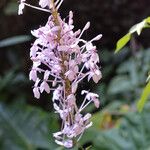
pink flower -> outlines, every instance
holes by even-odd
[[[84,108],[90,104],[90,102],[94,102],[95,107],[98,108],[99,108],[100,103],[98,97],[99,99],[99,95],[91,92],[85,91],[87,90],[82,90],[81,94],[84,95],[82,94],[86,94],[85,99],[82,104],[80,108],[80,111],[84,110],[82,109]],[[86,100],[88,100],[88,101],[85,105]]]
[[[101,79],[102,75],[98,65],[99,61],[99,57],[97,51],[97,49],[93,42],[99,40],[102,35],[100,34],[89,41],[82,39],[82,36],[86,30],[91,26],[89,21],[82,30],[74,31],[73,18],[73,13],[74,12],[70,11],[68,21],[62,19],[59,13],[55,16],[51,15],[48,19],[47,23],[35,30],[31,31],[31,33],[36,39],[32,45],[30,49],[30,58],[33,63],[32,68],[29,74],[29,79],[35,82],[33,90],[34,96],[35,98],[39,99],[41,95],[44,91],[49,94],[53,90],[53,95],[52,99],[54,108],[56,113],[61,117],[62,123],[61,131],[53,134],[56,143],[63,146],[67,148],[72,148],[74,143],[73,144],[73,139],[79,140],[86,129],[92,125],[92,122],[90,121],[91,115],[90,113],[83,115],[82,112],[92,101],[97,109],[100,104],[98,95],[94,93],[88,91],[82,90],[81,94],[85,96],[80,107],[77,101],[79,101],[76,97],[76,92],[80,83],[84,79],[88,78],[88,82],[91,78],[96,84]],[[58,0],[54,2],[54,4],[52,0],[39,0],[39,5],[43,8],[38,8],[38,9],[50,12],[55,10],[57,12],[63,0]],[[21,14],[24,7],[24,5],[32,7],[26,3],[25,4],[25,0],[21,0],[19,7],[18,13]],[[46,7],[51,10],[43,9]]]
[[[71,140],[66,140],[62,142],[57,140],[54,141],[59,145],[65,146],[67,148],[72,148],[73,146],[73,141]]]
[[[73,141],[68,139],[69,140],[64,141],[64,146],[67,148],[72,148],[73,146]]]
[[[50,93],[50,88],[47,82],[45,81],[43,81],[40,86],[40,92],[42,93],[44,90],[48,93]]]
[[[71,86],[71,89],[72,93],[76,93],[78,87],[78,83],[77,82],[73,82]]]
[[[34,87],[33,89],[34,97],[38,99],[40,98],[40,96],[39,87]]]
[[[30,57],[36,57],[37,52],[38,50],[38,46],[37,45],[33,45],[30,49]]]
[[[72,147],[72,139],[76,138],[80,139],[84,131],[92,125],[90,121],[91,113],[84,116],[81,114],[82,110],[86,108],[92,101],[97,109],[100,103],[99,104],[98,95],[91,92],[86,91],[82,91],[82,94],[86,94],[85,98],[81,106],[78,108],[75,94],[77,90],[79,82],[81,82],[84,78],[88,77],[88,80],[92,79],[96,84],[101,78],[101,73],[97,64],[99,62],[99,58],[97,53],[96,46],[93,45],[92,41],[100,39],[101,36],[99,35],[88,42],[80,38],[85,30],[86,30],[90,27],[90,23],[88,22],[80,33],[79,31],[74,32],[72,22],[73,24],[73,15],[71,11],[69,14],[69,19],[68,23],[63,20],[59,17],[60,24],[61,28],[57,26],[56,27],[52,16],[51,15],[49,19],[45,26],[39,28],[39,29],[31,31],[33,35],[37,38],[32,46],[30,55],[33,62],[33,70],[30,74],[30,78],[35,81],[37,77],[37,72],[39,73],[42,79],[42,75],[44,80],[40,80],[40,86],[35,86],[34,91],[35,97],[39,98],[41,92],[45,91],[49,94],[51,89],[49,83],[49,78],[55,79],[50,83],[54,87],[53,97],[54,107],[56,114],[57,112],[62,120],[63,127],[59,134],[54,134],[57,144],[62,145],[66,147]],[[69,89],[70,93],[66,94],[66,79],[69,83],[71,89]],[[55,39],[57,39],[57,32],[61,29],[60,36],[60,43],[57,43]],[[76,116],[71,118],[68,116]],[[43,66],[46,68],[43,70]],[[65,137],[65,139],[62,138]]]
[[[70,107],[75,105],[76,104],[76,100],[75,95],[71,94],[67,97],[68,104]]]
[[[29,79],[34,81],[34,83],[37,79],[37,71],[34,69],[32,69],[29,74]]]
[[[52,0],[39,0],[39,5],[43,8],[47,7],[48,6],[49,8],[51,1]]]
[[[99,70],[95,70],[95,72],[94,72],[92,77],[94,82],[97,83],[98,83],[98,82],[102,77],[102,75],[100,71]]]

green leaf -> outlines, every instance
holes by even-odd
[[[129,33],[127,34],[120,39],[117,43],[117,44],[116,48],[115,53],[119,52],[129,41],[131,38],[131,34]]]
[[[150,23],[150,17],[148,17],[144,20],[148,23]]]
[[[134,108],[130,107],[129,111],[125,114],[119,118],[119,124],[117,127],[113,127],[105,130],[100,130],[100,129],[95,132],[95,136],[92,141],[93,145],[93,149],[98,150],[143,150],[141,149],[146,150],[150,147],[150,142],[149,144],[150,138],[150,130],[149,126],[150,122],[150,103],[147,103],[147,104],[143,112],[141,113],[137,113]],[[99,112],[99,117],[97,114],[97,121],[102,112]],[[112,118],[114,118],[114,120],[120,116],[117,117],[116,115]],[[115,107],[114,109],[113,109],[115,113],[117,111]],[[106,112],[109,112],[109,108],[107,108]]]
[[[137,32],[138,35],[140,35],[142,30],[144,29],[142,28],[150,27],[149,23],[150,25],[150,17],[148,17],[141,22],[136,24],[130,28],[129,32],[118,41],[117,44],[115,52],[116,53],[122,49],[129,41],[131,39],[131,35],[135,32]]]
[[[92,145],[91,145],[86,148],[84,149],[86,150],[90,150],[92,147]]]
[[[133,85],[131,84],[130,79],[127,75],[119,75],[115,77],[114,77],[110,83],[108,89],[108,93],[111,94],[120,94],[124,92],[127,92],[133,89]]]
[[[142,93],[141,97],[137,104],[137,107],[140,113],[142,111],[145,104],[150,94],[150,82],[148,82]]]
[[[11,3],[8,3],[4,10],[4,12],[7,16],[8,15],[16,14],[18,10],[18,3],[14,2],[9,2]]]
[[[136,150],[134,145],[132,145],[132,142],[128,142],[130,141],[121,136],[119,130],[115,129],[111,130],[109,130],[105,132],[99,133],[101,135],[97,135],[96,139],[95,137],[94,145],[98,148],[96,149],[109,150],[125,150],[129,149]]]
[[[5,88],[9,88],[7,86],[11,84],[12,79],[14,79],[15,75],[15,71],[13,70],[9,70],[11,71],[8,71],[2,79],[1,81],[0,79],[0,91],[4,89]]]
[[[18,35],[20,36],[16,36],[8,38],[5,39],[0,41],[0,48],[4,47],[11,46],[22,43],[26,42],[32,39],[30,38],[32,37],[25,35]]]
[[[11,106],[6,106],[2,104],[0,104],[0,131],[3,142],[2,143],[2,147],[0,147],[0,149],[5,150],[36,150],[37,148],[42,149],[51,150],[58,146],[55,145],[52,137],[52,133],[54,132],[57,127],[57,123],[55,117],[41,110],[34,107],[28,106],[26,106],[22,104],[18,104]]]
[[[146,24],[145,22],[145,28],[150,28],[150,17],[147,17],[145,20]]]
[[[146,82],[150,81],[150,75],[148,75]]]

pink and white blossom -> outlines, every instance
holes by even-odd
[[[39,5],[43,8],[48,7],[46,6],[50,6],[51,0],[39,0]]]
[[[68,21],[62,19],[58,12],[56,17],[54,17],[52,12],[46,24],[42,26],[35,30],[31,31],[31,34],[36,38],[30,50],[30,58],[33,63],[32,68],[29,74],[29,78],[35,83],[33,89],[34,96],[39,100],[41,93],[46,92],[49,94],[52,90],[53,94],[52,100],[55,111],[59,115],[62,120],[62,126],[61,130],[53,134],[56,143],[63,146],[67,148],[72,148],[74,143],[73,139],[79,140],[86,129],[93,125],[91,121],[90,122],[91,114],[89,113],[83,115],[83,111],[90,103],[94,104],[96,108],[99,108],[100,103],[98,95],[94,93],[84,90],[81,91],[81,95],[85,95],[83,100],[78,100],[76,97],[76,93],[78,89],[78,86],[83,79],[93,80],[97,84],[102,77],[100,69],[98,65],[99,61],[99,57],[97,51],[97,47],[93,43],[93,42],[101,39],[102,35],[100,34],[89,41],[82,39],[82,36],[86,30],[91,26],[89,21],[82,30],[74,31],[73,18],[73,13],[74,12],[70,11]],[[63,1],[64,0],[57,0],[53,2],[52,0],[39,0],[39,4],[42,8],[38,9],[49,8],[50,12],[54,10],[58,11],[58,9]],[[25,3],[25,0],[21,0],[18,13],[21,14],[24,7],[24,5],[29,6],[30,5]],[[82,104],[79,106],[77,105],[77,101]]]

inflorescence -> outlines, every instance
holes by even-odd
[[[25,2],[27,0],[21,0],[19,6],[18,15],[22,14],[25,6],[27,6],[44,11],[50,13],[50,16],[45,26],[43,26],[35,30],[31,31],[32,34],[36,39],[32,46],[30,50],[30,57],[33,63],[33,65],[29,75],[29,78],[35,82],[33,90],[34,96],[39,100],[40,96],[44,91],[49,94],[49,93],[53,92],[53,97],[52,99],[54,108],[56,113],[58,113],[62,121],[61,130],[58,132],[53,134],[56,143],[63,146],[67,148],[73,147],[74,143],[80,139],[85,130],[91,126],[92,122],[90,121],[91,115],[90,113],[83,115],[83,111],[92,101],[97,109],[100,103],[97,94],[84,90],[82,90],[80,94],[85,96],[81,104],[81,106],[77,106],[76,99],[76,92],[79,84],[83,79],[87,78],[88,82],[91,78],[96,84],[100,80],[102,76],[98,66],[99,60],[99,55],[98,57],[96,46],[92,45],[94,41],[98,41],[102,36],[101,34],[89,41],[87,41],[81,38],[83,34],[90,26],[90,22],[88,22],[82,30],[73,31],[74,27],[73,22],[73,13],[71,10],[69,13],[69,18],[66,22],[66,19],[62,19],[58,11],[59,8],[64,0],[39,0],[40,7],[33,6]]]

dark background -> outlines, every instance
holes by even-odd
[[[94,37],[98,34],[104,34],[101,40],[95,43],[97,45],[100,58],[100,66],[103,74],[103,78],[97,86],[91,82],[83,81],[78,89],[91,88],[100,95],[101,107],[98,111],[92,106],[88,108],[88,111],[92,112],[94,117],[93,121],[95,125],[84,137],[80,144],[84,146],[92,145],[93,149],[116,150],[140,150],[141,147],[144,150],[150,147],[149,142],[150,135],[149,128],[144,126],[147,122],[143,126],[141,119],[145,118],[149,119],[150,112],[145,110],[145,114],[139,115],[136,119],[135,115],[137,115],[136,104],[140,96],[150,69],[150,29],[145,29],[139,37],[135,33],[127,46],[127,47],[118,54],[114,54],[117,40],[124,36],[132,26],[150,15],[150,0],[68,0],[64,0],[64,2],[60,9],[60,13],[63,18],[67,17],[70,10],[74,11],[74,21],[75,29],[83,28],[87,21],[91,21],[91,26],[89,30],[84,33],[84,39],[88,40]],[[56,116],[53,116],[53,110],[51,100],[51,95],[49,96],[45,94],[38,101],[33,97],[32,90],[33,83],[29,82],[28,75],[32,64],[30,60],[29,55],[31,44],[34,40],[30,33],[30,31],[46,23],[49,15],[48,13],[42,12],[26,7],[24,10],[24,14],[20,16],[17,16],[18,2],[14,0],[0,0],[0,101],[1,105],[0,110],[1,113],[0,118],[0,149],[19,150],[27,149],[32,150],[40,148],[43,149],[48,147],[53,150],[52,146],[46,146],[46,144],[35,144],[37,140],[38,135],[34,134],[39,128],[41,137],[45,136],[49,137],[47,134],[51,128],[57,131],[60,123]],[[44,118],[53,118],[55,121],[54,125],[49,125],[52,120],[45,119],[42,126],[46,128],[44,131],[40,128],[34,127],[34,133],[27,133],[23,128],[23,134],[25,134],[27,141],[31,139],[31,143],[22,144],[21,140],[16,136],[17,132],[11,132],[11,122],[5,120],[9,118],[16,126],[18,122],[20,122],[29,129],[32,124],[40,123],[41,116],[39,113],[43,113]],[[2,46],[1,43],[5,39],[7,44],[7,38],[14,38],[19,39],[19,35],[27,35],[30,37],[22,41],[14,43],[11,40],[11,44]],[[123,132],[128,133],[131,139],[128,140],[124,139]],[[34,5],[38,5],[38,1],[32,0],[27,2]],[[28,114],[28,119],[24,124],[23,119],[25,114]],[[134,126],[141,126],[142,130],[131,128]],[[16,131],[22,128],[20,124],[16,127]],[[26,107],[33,107],[32,110],[35,109],[35,113]],[[141,139],[143,142],[140,147],[138,144]],[[96,142],[92,138],[92,133],[94,135]],[[18,112],[23,116],[17,117]],[[53,139],[50,144],[54,145]],[[44,138],[39,141],[46,141]],[[6,117],[6,119],[2,114],[4,113]],[[7,145],[11,143],[11,147]],[[78,98],[81,99],[78,93]],[[37,119],[31,119],[32,117]],[[30,121],[30,119],[35,121]],[[114,136],[116,140],[114,141]],[[103,143],[102,145],[98,143]]]

